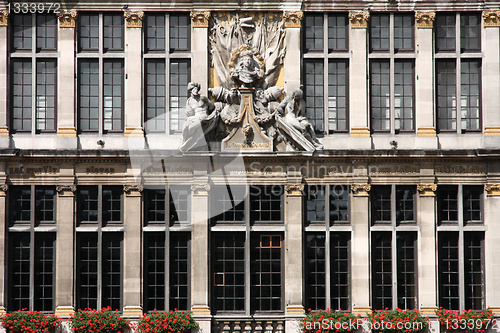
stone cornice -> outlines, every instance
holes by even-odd
[[[144,13],[143,11],[124,11],[124,16],[126,20],[126,24],[127,28],[142,28],[143,23]]]
[[[431,197],[435,196],[435,192],[437,189],[437,185],[435,184],[419,184],[421,185],[417,185],[417,189],[420,195],[420,196],[424,197],[425,196],[431,196]]]
[[[285,28],[300,28],[303,17],[304,16],[302,11],[284,11],[283,13],[283,17],[285,24]]]
[[[417,25],[417,28],[426,29],[432,29],[436,14],[435,12],[430,12],[419,11],[415,12],[415,17]]]
[[[349,19],[351,23],[351,28],[367,28],[369,17],[370,19],[370,12],[368,11],[353,11],[349,12]]]
[[[59,26],[62,28],[75,28],[76,26],[76,20],[78,15],[77,11],[72,10],[70,11],[63,11],[61,12],[57,15],[59,20]]]
[[[192,22],[193,27],[196,28],[208,28],[209,24],[210,15],[210,11],[191,11],[190,15]]]
[[[498,10],[488,10],[482,12],[482,15],[485,27],[500,27],[500,11]]]

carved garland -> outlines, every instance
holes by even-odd
[[[500,11],[496,10],[497,11],[483,11],[482,14],[483,19],[485,28],[486,27],[500,27]]]
[[[142,28],[142,25],[144,16],[144,12],[140,11],[135,11],[137,12],[131,11],[124,11],[124,16],[126,20],[126,24],[127,28]]]
[[[294,12],[290,11],[286,11],[284,12],[283,13],[283,18],[285,22],[285,28],[300,28],[301,26],[301,22],[304,16],[302,11],[296,11]]]
[[[437,185],[435,184],[420,184],[422,185],[417,185],[417,189],[421,197],[422,196],[435,196],[435,192],[437,189]]]
[[[191,11],[190,16],[192,21],[193,27],[198,28],[208,28],[209,24],[210,15],[210,11]]]
[[[0,10],[0,26],[8,26],[8,22],[9,12],[6,10]]]
[[[428,28],[432,29],[434,20],[435,20],[436,14],[435,12],[415,12],[415,17],[417,24],[417,28]]]
[[[351,185],[351,191],[352,191],[354,196],[368,196],[368,193],[371,189],[371,185],[369,184],[364,184],[360,185]]]
[[[59,26],[62,28],[75,28],[76,26],[76,21],[77,15],[78,17],[77,11],[71,10],[73,11],[65,11],[61,12],[57,15],[59,20]]]
[[[304,192],[304,187],[306,187],[302,184],[295,184],[291,185],[287,185],[285,188],[286,191],[289,196],[302,196]]]
[[[349,19],[351,23],[351,28],[367,28],[367,23],[370,16],[370,13],[367,11],[358,11],[354,12],[349,12]]]

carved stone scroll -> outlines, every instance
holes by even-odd
[[[126,24],[127,28],[142,28],[143,20],[144,16],[144,12],[140,11],[124,11],[124,16],[126,20]]]
[[[143,191],[143,187],[142,186],[134,185],[124,185],[123,188],[124,192],[129,196],[140,196],[142,191]]]
[[[500,27],[500,13],[499,9],[494,11],[489,10],[487,11],[483,11],[482,14],[483,19],[485,28],[486,27]]]
[[[71,10],[73,11],[63,11],[58,14],[59,24],[60,28],[75,28],[76,26],[77,11]]]
[[[435,196],[435,192],[437,189],[437,185],[435,184],[420,184],[422,185],[417,185],[417,189],[421,197],[429,196]]]
[[[485,187],[485,191],[487,192],[487,196],[500,196],[500,184],[486,184]]]
[[[304,185],[302,184],[294,184],[292,185],[287,185],[285,188],[286,191],[289,196],[302,196],[304,193]]]
[[[436,14],[435,12],[415,12],[415,17],[417,25],[417,28],[430,29],[432,29]]]
[[[290,11],[287,11],[283,12],[283,17],[285,24],[285,28],[300,28],[301,26],[301,22],[303,18],[303,12],[301,11],[296,11],[294,12]]]
[[[369,193],[368,193],[371,189],[371,185],[369,184],[362,184],[360,185],[351,185],[351,191],[352,191],[354,196],[369,196]]]
[[[6,27],[8,26],[8,22],[9,12],[6,10],[0,10],[0,26],[4,26]]]
[[[193,27],[198,28],[208,28],[209,25],[210,13],[209,11],[192,11],[190,14],[192,22]]]
[[[367,11],[356,11],[354,12],[349,12],[349,19],[351,23],[351,28],[367,28],[368,21],[371,14]]]
[[[191,190],[194,195],[198,195],[199,196],[204,195],[208,195],[209,192],[211,187],[210,186],[209,184],[200,185],[198,184],[193,184],[195,185],[191,185]]]
[[[56,186],[56,192],[61,195],[68,192],[74,193],[76,190],[76,185],[60,185]]]

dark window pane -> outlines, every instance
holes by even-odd
[[[466,300],[465,309],[481,310],[485,307],[484,300],[484,295],[485,291],[484,286],[484,232],[468,232],[464,234],[464,244],[465,248],[464,251],[465,255],[464,260],[465,290],[465,302]]]
[[[398,224],[401,223],[416,222],[415,211],[415,206],[416,188],[413,186],[396,186],[396,220]]]
[[[307,14],[304,19],[304,38],[305,52],[312,51],[323,51],[323,42],[324,34],[323,30],[324,22],[323,14],[318,14],[310,15],[312,14]]]
[[[56,130],[56,81],[57,75],[56,60],[38,60],[37,63],[36,92],[36,127],[37,131],[52,131]]]
[[[309,185],[306,189],[305,215],[307,224],[308,223],[320,222],[325,223],[325,187],[321,185]]]
[[[404,14],[394,14],[394,48],[395,52],[402,51],[410,51],[414,49],[414,22],[415,20],[414,15]]]
[[[122,201],[123,187],[119,186],[103,186],[102,191],[102,212],[103,226],[110,224],[122,223],[122,218],[121,214],[122,210]]]
[[[479,60],[461,60],[461,114],[462,130],[480,130],[481,126],[480,122],[481,118],[481,95],[480,93],[481,89],[480,85],[481,71],[481,64]]]
[[[34,298],[36,299],[33,310],[38,311],[53,311],[54,307],[54,279],[55,257],[55,247],[56,233],[37,233],[35,236],[35,254],[34,279],[35,283],[34,288]]]
[[[166,272],[165,267],[165,233],[157,232],[153,233],[145,233],[144,236],[145,257],[144,270],[144,299],[143,304],[145,304],[145,312],[156,310],[167,310],[165,306],[166,290],[166,285],[165,276]]]
[[[147,131],[154,131],[165,132],[165,121],[166,99],[166,75],[165,60],[148,60],[145,64],[145,125]]]
[[[45,186],[37,186],[35,189],[35,219],[36,225],[40,223],[55,223],[55,190],[53,187]]]
[[[103,20],[104,24],[103,45],[104,51],[108,51],[123,50],[123,39],[124,19],[123,14],[103,14]]]
[[[211,206],[210,206],[213,223],[229,222],[242,223],[245,221],[245,208],[246,186],[215,186],[211,188],[210,202],[211,200]]]
[[[190,260],[189,262],[190,232],[172,232],[170,235],[170,264],[169,268],[170,288],[170,309],[189,310],[189,274]]]
[[[414,129],[414,60],[404,61],[399,60],[394,62],[394,94],[395,130],[408,131],[413,131]]]
[[[455,60],[441,60],[436,62],[437,77],[436,92],[437,100],[437,125],[439,130],[457,130],[457,110],[456,87],[456,64]]]
[[[389,60],[379,60],[375,61],[372,61],[370,67],[370,94],[371,116],[371,127],[373,131],[390,131],[390,65]]]
[[[98,233],[77,233],[77,282],[76,286],[77,290],[76,301],[76,307],[80,309],[90,308],[91,309],[96,309],[98,304]]]
[[[12,186],[9,192],[10,209],[11,215],[11,225],[20,224],[30,224],[31,220],[31,186]]]
[[[170,17],[170,25],[169,29],[170,43],[170,52],[179,51],[186,51],[190,50],[190,40],[191,20],[187,14],[171,14]]]
[[[104,131],[123,131],[123,111],[124,107],[123,98],[123,60],[105,60],[103,66],[103,127]]]
[[[13,131],[31,131],[32,125],[32,64],[31,60],[20,60],[16,59],[12,61],[12,100],[11,104],[12,110],[12,127]]]
[[[323,60],[312,60],[308,59],[304,61],[305,89],[305,101],[307,106],[306,111],[306,117],[313,125],[316,132],[324,132],[324,65]]]
[[[79,14],[77,21],[79,25],[79,36],[78,41],[80,50],[91,51],[89,50],[95,51],[99,50],[99,14]],[[93,73],[99,73],[98,72]]]
[[[170,84],[169,111],[170,133],[181,133],[184,125],[185,113],[184,112],[187,100],[187,88],[190,78],[190,60],[173,59],[170,63]]]
[[[145,21],[145,33],[146,43],[145,47],[147,51],[165,51],[165,14],[147,14]]]
[[[80,131],[99,131],[99,65],[98,60],[80,60],[78,63],[79,70],[78,83],[78,95],[79,127]]]
[[[329,51],[344,51],[348,50],[348,22],[347,15],[341,14],[330,14],[328,17],[328,47]],[[307,44],[307,38],[306,41]]]
[[[305,243],[306,247],[305,252],[305,281],[307,288],[305,289],[306,293],[306,308],[317,309],[325,309],[326,305],[326,265],[325,242],[325,233],[307,233],[305,236]]]
[[[110,306],[113,310],[117,310],[121,309],[122,271],[122,243],[123,237],[122,233],[103,233],[102,236],[102,307]]]
[[[370,47],[372,51],[389,51],[390,29],[390,18],[389,14],[373,14],[370,19]]]
[[[438,188],[437,195],[437,202],[438,222],[439,224],[446,223],[458,224],[458,186],[442,186]]]
[[[190,202],[191,192],[188,186],[170,186],[170,224],[190,224]]]
[[[79,223],[98,223],[98,186],[80,186],[78,189],[78,209]]]
[[[397,232],[397,273],[398,307],[402,309],[413,309],[417,308],[417,263],[416,250],[417,234],[414,232]]]
[[[459,259],[458,232],[438,232],[438,254],[439,284],[439,306],[448,309],[455,310],[459,310]]]
[[[371,217],[372,225],[379,223],[391,223],[391,186],[373,186],[370,192],[371,206]]]
[[[145,199],[144,203],[145,207],[145,221],[147,225],[152,224],[165,224],[166,220],[165,219],[167,211],[166,212],[165,197],[165,190],[152,190],[144,190]]]
[[[56,15],[50,14],[37,14],[36,17],[37,24],[36,33],[37,37],[36,44],[37,49],[46,50],[53,50],[57,49],[57,22]]]
[[[480,51],[481,47],[481,18],[479,14],[470,14],[460,13],[460,47],[462,52],[467,51]]]
[[[463,204],[464,224],[466,225],[470,223],[483,223],[482,207],[483,193],[484,186],[463,186]]]
[[[331,309],[339,309],[348,310],[350,307],[350,302],[349,298],[351,286],[350,277],[350,250],[351,246],[350,241],[352,235],[348,232],[332,232],[330,235],[330,247],[331,255],[330,259],[331,285]]]
[[[23,15],[20,14],[12,16],[12,34],[13,50],[28,50],[32,49],[32,37],[33,33],[32,24],[32,15]]]
[[[455,51],[455,37],[456,39],[455,24],[456,18],[455,14],[436,14],[435,29],[436,51]]]
[[[330,60],[328,64],[328,132],[331,133],[338,131],[348,131],[348,121],[349,117],[348,110],[348,62],[343,60]]]
[[[277,185],[270,185],[268,186],[250,186],[250,216],[251,222],[283,222],[281,207],[282,206],[283,186]]]
[[[381,310],[387,308],[392,308],[392,259],[391,232],[372,232],[371,239],[372,283],[372,306],[374,310]]]
[[[9,274],[10,278],[9,285],[9,301],[8,305],[10,311],[15,311],[23,309],[29,309],[30,297],[30,233],[11,233],[9,236]]]
[[[335,222],[349,222],[349,208],[348,204],[349,196],[349,186],[345,185],[331,185],[329,198],[330,202],[330,223],[335,225]]]

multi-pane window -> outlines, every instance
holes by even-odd
[[[144,66],[145,70],[144,78],[145,92],[145,127],[147,132],[180,133],[183,127],[183,121],[185,117],[184,111],[187,99],[187,85],[190,80],[191,63],[190,56],[190,27],[191,21],[188,14],[182,14],[148,13],[145,19],[145,52],[144,56],[145,62]]]
[[[304,19],[304,46],[303,67],[305,87],[305,98],[307,106],[307,117],[312,123],[316,132],[323,133],[347,132],[349,124],[348,105],[348,72],[349,68],[348,39],[348,19],[346,14],[341,13],[331,14],[307,14]]]
[[[437,127],[440,132],[456,132],[461,133],[481,130],[481,56],[481,18],[479,13],[439,13],[436,18],[435,32],[436,48],[436,85]]]
[[[11,36],[12,44],[10,55],[11,108],[10,119],[12,132],[51,132],[56,130],[57,56],[57,19],[55,15],[49,14],[38,14],[34,15],[13,15]]]
[[[415,128],[415,108],[414,103],[415,77],[414,70],[415,64],[414,29],[414,16],[410,14],[373,14],[370,20],[370,52],[369,56],[370,60],[369,74],[370,78],[370,106],[371,128],[372,132],[385,132],[390,133],[413,132]]]
[[[12,311],[23,309],[52,312],[55,307],[54,298],[55,241],[56,237],[55,216],[55,188],[50,186],[10,186],[9,191],[9,205],[10,219],[8,237],[8,270],[9,274],[8,287],[8,299],[7,308]],[[44,227],[42,231],[39,227]]]
[[[469,185],[447,186],[438,186],[437,195],[438,229],[438,262],[439,306],[454,310],[469,309],[481,309],[485,307],[484,296],[485,291],[484,280],[484,248],[483,199],[484,186]]]
[[[415,210],[416,212],[416,187],[403,185],[374,185],[370,191],[371,237],[371,251],[372,301],[372,308],[376,309],[393,308],[397,307],[407,309],[414,309],[417,305],[417,259],[416,252],[417,232]]]
[[[77,258],[76,277],[77,281],[76,302],[78,308],[98,308],[110,306],[114,309],[121,309],[122,305],[123,226],[123,219],[122,215],[123,207],[123,186],[98,186],[80,186],[77,190],[77,215],[76,238],[76,254]]]
[[[190,276],[190,239],[189,224],[190,199],[191,193],[189,187],[183,186],[170,185],[168,188],[148,189],[144,192],[144,263],[145,267],[144,274],[144,305],[145,311],[177,309],[186,310],[190,308],[189,286]]]
[[[78,24],[78,55],[78,66],[77,70],[78,80],[78,127],[80,132],[95,132],[100,133],[119,132],[123,131],[124,115],[124,22],[123,15],[116,13],[101,14],[97,13],[84,13],[79,15]]]
[[[281,203],[283,199],[283,186],[263,186],[253,185],[248,188],[241,186],[214,186],[211,190],[211,213],[212,217],[211,248],[211,277],[213,308],[214,313],[223,313],[238,312],[248,314],[271,311],[283,311],[283,278],[284,236],[280,225],[272,222],[282,222]],[[251,230],[266,223],[265,232]],[[235,231],[227,232],[228,223]]]

